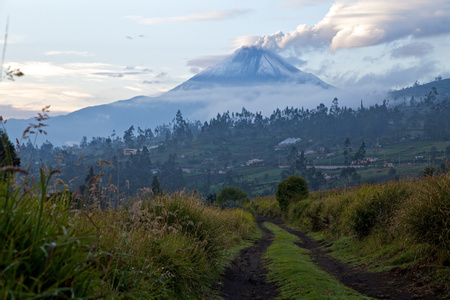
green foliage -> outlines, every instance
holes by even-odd
[[[234,202],[244,200],[246,200],[248,196],[245,192],[238,188],[236,187],[228,186],[219,191],[216,198],[217,203],[222,204],[224,204],[229,201]]]
[[[321,237],[333,242],[333,248],[338,256],[347,261],[355,263],[371,264],[379,270],[384,270],[398,266],[413,266],[426,261],[434,266],[427,269],[431,277],[447,264],[450,256],[450,174],[446,173],[415,180],[405,180],[377,185],[367,185],[339,190],[333,190],[317,192],[311,192],[309,198],[289,205],[289,209],[286,215],[287,221],[292,225],[305,227],[312,231],[318,231]],[[443,280],[442,274],[436,276],[437,280]]]
[[[71,212],[68,208],[69,199],[65,193],[56,194],[47,200],[45,194],[50,175],[45,176],[41,171],[41,183],[24,192],[9,182],[0,182],[0,205],[2,212],[0,216],[0,247],[2,251],[0,255],[0,295],[1,299],[27,298],[51,296],[63,298],[84,297],[91,296],[97,275],[89,262],[91,245],[95,242],[90,228],[82,228],[81,223],[86,220],[75,212]]]
[[[51,180],[58,172],[54,171],[47,175],[41,170],[40,182],[34,186],[21,186],[11,177],[5,182],[0,182],[0,292],[1,299],[50,298],[105,298],[148,299],[200,299],[211,293],[211,283],[216,280],[228,258],[227,251],[255,232],[255,223],[252,215],[242,210],[231,209],[225,210],[210,206],[205,206],[196,195],[180,193],[169,195],[144,195],[139,198],[133,198],[128,206],[106,209],[92,208],[88,210],[71,209],[70,193],[63,191],[47,198],[47,190],[52,189]]]
[[[418,190],[409,200],[405,208],[405,220],[410,234],[414,237],[417,242],[423,243],[433,250],[443,253],[445,256],[450,257],[450,175],[449,173],[439,176],[428,177],[422,180]]]
[[[152,184],[152,193],[155,195],[161,195],[162,193],[161,187],[158,179],[156,175],[153,177]]]
[[[9,139],[7,133],[0,129],[0,167],[7,166],[20,166],[20,158],[18,157],[16,152],[14,146]]]
[[[259,197],[251,199],[251,204],[256,207],[257,214],[258,213],[268,217],[275,218],[281,218],[282,215],[280,207],[278,202],[274,196],[267,196],[265,197]]]
[[[358,189],[357,196],[347,209],[346,219],[344,220],[359,239],[368,236],[374,227],[378,226],[386,230],[390,228],[393,219],[401,204],[403,203],[411,196],[412,192],[408,185],[404,184],[398,184],[391,182],[381,186],[364,186]]]
[[[295,175],[291,175],[286,179],[282,181],[278,184],[276,194],[276,198],[279,204],[281,211],[286,212],[290,203],[297,202],[308,197],[309,193],[308,190],[308,186],[306,182],[303,178]]]

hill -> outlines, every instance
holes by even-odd
[[[434,87],[439,92],[438,99],[450,98],[450,78],[447,79],[440,79],[424,84],[419,84],[417,83],[410,87],[395,91],[393,91],[388,94],[390,98],[394,100],[394,102],[409,101],[413,96],[417,100],[424,98],[428,95]]]

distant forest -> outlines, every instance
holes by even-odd
[[[194,190],[205,195],[216,192],[218,188],[230,185],[239,186],[245,190],[252,184],[262,184],[250,174],[244,175],[233,172],[233,166],[241,165],[253,156],[263,157],[266,170],[280,166],[280,156],[274,148],[282,140],[290,137],[301,138],[303,143],[284,151],[285,160],[292,165],[281,176],[287,176],[292,173],[304,175],[313,189],[319,189],[325,184],[321,171],[305,169],[308,162],[303,155],[305,150],[320,147],[325,153],[333,151],[341,153],[347,146],[343,142],[350,139],[356,150],[359,145],[390,144],[404,140],[421,140],[450,141],[450,99],[438,99],[439,92],[434,88],[421,99],[411,98],[398,105],[391,105],[387,101],[367,107],[362,104],[356,109],[340,106],[336,97],[329,108],[322,103],[314,109],[288,107],[276,110],[269,116],[264,116],[259,112],[251,112],[243,108],[241,112],[229,112],[219,113],[208,122],[190,121],[184,119],[180,110],[171,123],[158,126],[153,129],[131,127],[123,133],[114,132],[108,137],[83,138],[78,145],[67,147],[55,147],[48,141],[40,146],[33,145],[32,138],[22,145],[19,154],[23,166],[36,173],[42,165],[62,170],[61,177],[71,190],[82,195],[90,191],[105,193],[116,192],[130,195],[157,185],[164,191],[173,191],[183,189]],[[263,181],[270,181],[271,174],[268,170]],[[244,152],[249,153],[248,158],[243,157]]]

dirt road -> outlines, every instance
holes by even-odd
[[[297,246],[310,250],[312,259],[318,267],[333,275],[340,282],[364,295],[378,299],[436,299],[437,295],[431,290],[423,286],[409,275],[405,276],[404,272],[399,269],[388,272],[370,273],[361,268],[356,268],[343,263],[332,257],[323,245],[309,237],[306,233],[288,228],[281,221],[258,216],[257,223],[259,227],[264,233],[262,237],[254,243],[254,245],[241,251],[240,255],[225,272],[222,282],[222,289],[221,296],[225,299],[239,300],[244,299],[273,299],[278,295],[276,284],[266,281],[266,270],[263,256],[273,240],[273,234],[262,225],[265,222],[271,222],[300,238],[302,242]]]

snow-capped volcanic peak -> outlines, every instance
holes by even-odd
[[[199,89],[219,85],[230,85],[237,86],[260,85],[271,84],[275,82],[279,82],[296,84],[311,84],[325,88],[332,87],[312,74],[303,72],[287,62],[280,56],[272,52],[256,46],[250,47],[243,47],[237,50],[234,54],[218,64],[209,68],[198,74],[174,89],[175,90],[184,90]]]
[[[299,70],[286,62],[279,56],[271,52],[261,49],[263,48],[252,46],[254,47],[244,47],[239,49],[230,57],[218,65],[211,67],[204,71],[201,75],[209,77],[246,77],[251,76],[274,77],[288,77],[295,76],[299,71]]]

